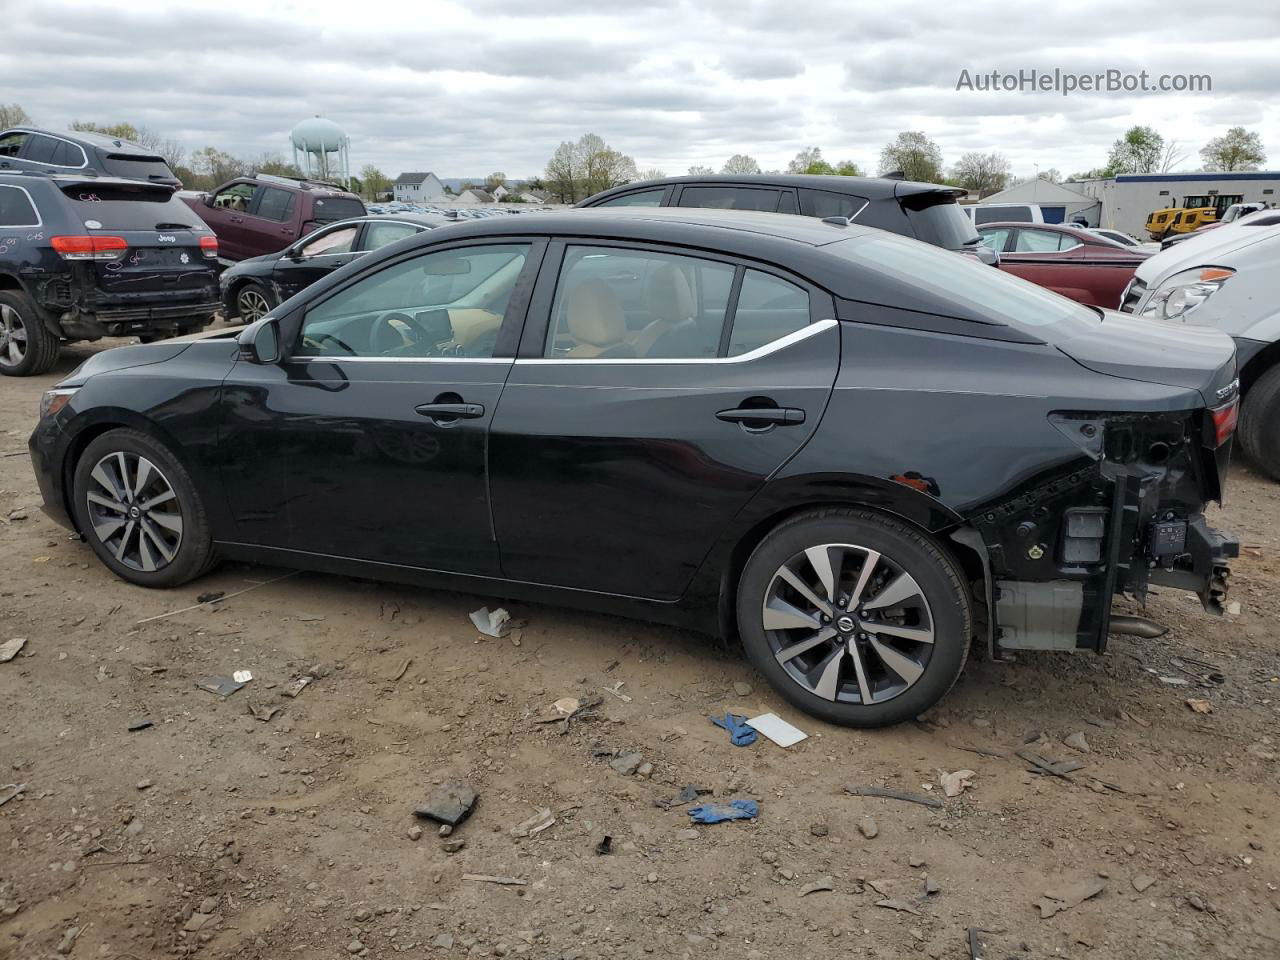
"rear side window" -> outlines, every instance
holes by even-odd
[[[0,137],[0,157],[16,157],[19,151],[27,139],[29,135],[22,132],[15,132]]]
[[[290,219],[293,211],[295,195],[288,191],[270,187],[264,187],[255,212],[257,216],[276,221],[283,222]]]
[[[29,138],[24,159],[38,163],[52,164],[55,151],[59,141],[43,135],[35,134]]]
[[[1027,229],[1018,230],[1014,248],[1014,252],[1025,253],[1034,253],[1055,252],[1076,246],[1078,242],[1072,237],[1054,231]]]
[[[408,224],[384,222],[374,222],[367,225],[365,229],[365,233],[360,245],[360,250],[371,251],[413,235],[418,232],[417,228]]]
[[[665,188],[634,192],[615,197],[596,205],[597,206],[629,206],[652,207],[660,206],[665,192]]]
[[[768,212],[777,212],[781,196],[781,190],[725,186],[708,186],[704,187],[684,187],[677,205],[684,207],[749,210]]]
[[[868,202],[865,197],[804,188],[800,190],[800,209],[804,215],[817,218],[840,217],[854,219]]]
[[[0,227],[28,227],[39,226],[41,221],[26,191],[16,186],[0,185]]]
[[[167,180],[176,178],[162,157],[137,156],[116,154],[112,154],[105,157],[102,164],[105,172],[110,175],[142,180],[155,179]]]
[[[745,270],[728,346],[727,356],[736,356],[750,352],[807,326],[810,321],[809,295],[804,289],[780,278],[754,270]]]
[[[87,158],[82,148],[76,144],[60,140],[55,147],[51,163],[58,166],[81,167],[87,165]]]
[[[344,227],[336,227],[321,235],[310,240],[302,246],[300,252],[303,257],[310,257],[322,255],[344,254],[350,252],[359,228],[357,224]]]
[[[99,224],[89,229],[126,230],[190,229],[197,226],[199,222],[195,213],[168,189],[139,184],[135,187],[116,185],[110,187],[82,183],[64,186],[62,190],[65,197],[70,201],[76,218],[87,225],[91,222]]]
[[[357,199],[348,197],[317,197],[314,202],[313,219],[318,222],[325,223],[365,216],[367,212],[362,202]]]
[[[974,209],[975,223],[979,225],[992,222],[1032,222],[1033,218],[1029,207],[1024,206],[998,207],[987,207],[979,206]]]
[[[974,242],[979,238],[974,225],[955,201],[919,205],[908,198],[903,205],[908,220],[917,239],[947,249],[958,249]]]

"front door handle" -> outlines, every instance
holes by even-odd
[[[474,419],[484,417],[485,409],[482,404],[472,403],[430,403],[417,406],[415,410],[418,414],[432,419],[451,422],[460,419]]]
[[[772,425],[783,426],[803,424],[805,420],[805,410],[797,408],[754,407],[752,408],[736,408],[719,411],[716,415],[721,421],[741,423],[751,425]]]

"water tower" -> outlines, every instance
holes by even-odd
[[[349,138],[337,124],[318,115],[301,122],[294,127],[291,134],[294,162],[307,176],[329,181],[340,179],[344,186],[349,185]]]

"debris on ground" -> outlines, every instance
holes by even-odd
[[[1081,753],[1092,753],[1091,748],[1083,731],[1077,731],[1064,738],[1063,743],[1070,748]]]
[[[753,691],[752,685],[743,681],[735,681],[733,687],[735,694],[740,697],[750,696]]]
[[[446,782],[437,787],[425,804],[415,809],[415,815],[421,818],[428,819],[453,827],[467,818],[471,813],[478,796],[475,790],[466,784],[458,782]]]
[[[55,947],[55,951],[59,954],[66,955],[71,953],[75,943],[81,933],[81,927],[77,926],[73,926],[66,930],[61,940]]]
[[[1212,704],[1209,700],[1192,698],[1185,700],[1186,704],[1194,713],[1201,714],[1209,714],[1213,712]]]
[[[461,879],[465,881],[492,883],[502,885],[517,885],[522,886],[527,885],[528,881],[522,879],[511,877],[476,874],[471,874],[462,874]]]
[[[509,633],[513,626],[509,612],[503,608],[496,608],[491,611],[486,606],[470,613],[470,620],[480,632],[492,638],[503,638]]]
[[[846,785],[843,789],[848,795],[892,799],[914,803],[934,808],[940,808],[944,805],[942,800],[936,797],[916,794],[870,785]]]
[[[968,769],[961,770],[942,774],[939,779],[945,796],[951,798],[961,795],[965,789],[972,785],[972,780],[976,775],[975,771]]]
[[[714,802],[692,807],[686,812],[695,823],[711,824],[734,820],[753,819],[758,816],[758,806],[755,801],[748,799],[733,799],[726,803]]]
[[[643,756],[637,752],[625,752],[614,757],[609,764],[614,771],[624,776],[631,776],[635,774],[643,762]]]
[[[1132,878],[1131,883],[1134,889],[1139,893],[1143,893],[1156,882],[1155,878],[1146,874],[1140,874]]]
[[[305,623],[310,622],[320,622],[326,619],[323,615],[307,613],[295,615],[295,620]]]
[[[549,808],[543,808],[509,831],[510,835],[515,838],[525,838],[533,836],[553,826],[558,821]]]
[[[767,713],[747,720],[748,725],[761,733],[778,746],[786,748],[808,738],[808,735],[793,725],[772,713]]]
[[[238,683],[244,684],[252,681],[253,677],[252,673],[248,670],[241,670],[233,672],[232,677],[233,680]]]
[[[821,838],[827,837],[829,834],[829,827],[826,823],[820,822],[815,822],[810,825],[810,831],[811,835]]]
[[[709,718],[713,724],[729,732],[730,742],[735,746],[748,746],[755,743],[757,739],[757,731],[749,725],[746,717],[726,712],[723,717],[713,716]]]
[[[247,713],[256,719],[263,722],[268,722],[281,711],[282,707],[270,706],[262,706],[249,702],[247,705]]]
[[[1106,887],[1105,880],[1096,877],[1086,879],[1066,886],[1047,890],[1042,897],[1033,903],[1039,908],[1041,919],[1047,919],[1058,913],[1072,908],[1102,892]]]
[[[798,896],[803,897],[816,892],[828,892],[834,889],[831,876],[827,876],[818,879],[812,882],[807,884],[800,889]]]
[[[281,691],[281,695],[290,698],[296,698],[316,679],[312,674],[307,674],[294,679],[286,688]]]
[[[887,898],[876,901],[875,906],[919,916],[923,914],[914,906],[905,900],[894,898]]]
[[[858,821],[857,828],[864,838],[869,839],[873,839],[878,836],[879,830],[877,823],[872,817],[868,816]]]
[[[154,725],[153,721],[147,718],[140,718],[130,721],[127,727],[128,732],[137,732],[151,727]]]
[[[935,895],[940,891],[940,887],[936,880],[930,875],[926,874],[924,878],[924,897]]]
[[[225,699],[244,687],[246,682],[237,681],[231,676],[211,676],[197,681],[195,685],[198,689],[211,693]]]
[[[198,595],[196,599],[197,604],[207,604],[212,603],[221,599],[225,596],[225,591],[210,591]]]
[[[655,800],[655,805],[667,809],[674,807],[686,805],[695,802],[700,793],[707,791],[701,791],[694,785],[686,785],[676,796],[670,799],[663,799]]]
[[[1167,676],[1160,676],[1158,679],[1164,684],[1172,686],[1190,686],[1190,681],[1182,678]]]
[[[26,637],[18,637],[10,640],[0,645],[0,663],[8,662],[14,659],[23,648],[27,642]]]
[[[606,687],[600,688],[605,692],[610,694],[624,702],[630,703],[633,699],[630,695],[622,693],[621,689],[625,682],[620,680],[611,687]]]
[[[1015,755],[1030,764],[1040,772],[1068,780],[1073,780],[1070,774],[1084,765],[1076,761],[1063,761],[1055,764],[1036,752],[1024,749],[1015,751]]]
[[[26,783],[14,784],[13,783],[0,786],[0,791],[12,791],[5,795],[0,797],[0,806],[3,806],[25,792],[27,785]]]
[[[398,668],[388,680],[390,682],[398,682],[406,673],[413,661],[412,658],[404,658]]]
[[[605,834],[596,841],[593,848],[597,855],[608,855],[613,852],[612,843],[613,839],[611,835]]]

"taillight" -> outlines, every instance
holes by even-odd
[[[214,236],[203,236],[199,238],[199,243],[203,256],[207,258],[216,258],[218,255],[218,239]]]
[[[128,243],[123,237],[99,235],[91,236],[53,236],[50,241],[52,248],[66,260],[113,260],[121,258],[128,249]]]
[[[1237,397],[1229,402],[1209,411],[1213,427],[1215,448],[1220,447],[1230,439],[1236,430],[1238,422],[1239,402]]]

